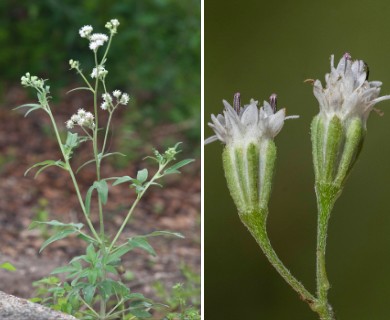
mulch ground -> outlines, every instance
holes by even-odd
[[[31,222],[47,214],[49,220],[58,220],[64,222],[84,222],[71,181],[66,172],[58,168],[49,168],[35,179],[33,173],[24,176],[25,170],[34,163],[49,159],[61,159],[46,115],[40,111],[34,112],[25,119],[22,113],[10,110],[15,106],[35,100],[26,96],[26,91],[18,87],[13,87],[8,89],[0,107],[0,263],[8,261],[16,265],[17,271],[13,272],[0,270],[0,290],[20,297],[31,298],[34,294],[32,282],[48,275],[55,267],[67,264],[73,257],[84,253],[85,243],[74,237],[70,237],[56,242],[39,254],[39,249],[45,239],[50,234],[50,230],[27,229]],[[183,174],[167,177],[163,182],[164,188],[153,187],[147,193],[139,205],[123,234],[123,238],[149,233],[156,230],[167,230],[181,232],[186,239],[156,237],[150,241],[159,256],[153,257],[141,251],[136,250],[124,256],[123,267],[133,273],[134,277],[129,280],[123,279],[134,292],[140,292],[151,298],[155,297],[153,286],[158,280],[168,288],[178,282],[184,281],[180,267],[183,263],[196,272],[200,273],[200,166],[198,160],[183,170]],[[184,148],[191,149],[185,142],[185,134],[179,130],[172,130],[173,125],[159,125],[146,130],[150,142],[138,144],[137,149],[131,150],[138,160],[133,161],[128,165],[117,168],[111,159],[103,163],[102,177],[129,175],[134,176],[138,170],[147,167],[152,173],[156,166],[143,158],[152,153],[151,146],[159,146],[166,138],[175,141],[184,141]],[[135,196],[134,191],[125,186],[118,186],[109,188],[109,200],[105,208],[106,233],[114,234],[121,224]],[[87,106],[91,103],[88,97],[74,93],[68,95],[62,94],[62,103],[55,103],[53,110],[62,129],[66,120],[81,106]],[[87,166],[77,174],[83,195],[96,178],[93,166]],[[110,139],[110,148],[113,152],[122,139],[129,139],[129,143],[144,138],[136,129],[122,137],[121,130],[115,130],[116,137]],[[78,149],[72,163],[74,168],[90,158],[87,156],[89,147],[85,145]],[[138,112],[126,106],[116,118],[113,127],[118,129],[123,112]],[[93,221],[98,227],[96,209],[92,206]]]

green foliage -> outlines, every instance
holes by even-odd
[[[69,68],[66,62],[71,58],[78,57],[84,66],[84,70],[91,70],[93,66],[89,61],[88,52],[82,50],[84,43],[74,31],[79,29],[83,24],[90,24],[92,20],[95,25],[102,25],[112,17],[121,20],[121,31],[118,35],[118,40],[113,46],[115,58],[107,64],[112,73],[111,85],[132,93],[141,107],[137,110],[155,121],[166,120],[188,124],[193,136],[199,137],[200,107],[200,2],[196,0],[181,1],[177,0],[125,1],[80,1],[76,0],[62,1],[49,0],[18,2],[11,0],[5,0],[0,2],[0,11],[4,13],[0,22],[0,66],[3,78],[17,82],[21,74],[26,70],[63,84],[75,81],[72,77],[63,78]]]
[[[3,269],[10,271],[16,271],[16,269],[11,263],[7,262],[0,264],[0,268]]]
[[[200,275],[194,272],[187,266],[183,264],[181,268],[182,273],[186,280],[184,283],[176,283],[169,292],[160,281],[154,284],[154,288],[158,296],[164,300],[169,306],[169,311],[163,320],[199,320],[201,319],[199,311],[201,290],[200,285]]]

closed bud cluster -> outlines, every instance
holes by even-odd
[[[117,32],[117,28],[120,24],[118,20],[116,19],[111,19],[110,21],[106,23],[105,27],[109,30],[111,34],[116,34]]]
[[[44,80],[35,76],[31,76],[30,73],[26,73],[25,75],[21,77],[21,84],[26,87],[32,87],[36,89],[40,89],[48,93],[49,93],[49,88],[47,85],[45,88],[44,84]]]
[[[241,107],[239,92],[234,97],[233,108],[228,102],[223,101],[225,108],[224,113],[217,116],[211,115],[212,123],[208,124],[217,134],[207,139],[205,143],[219,140],[226,144],[223,154],[223,164],[228,186],[232,197],[240,214],[244,215],[256,212],[266,212],[270,195],[276,155],[276,148],[273,140],[283,127],[285,119],[294,117],[286,117],[284,109],[276,111],[276,95],[272,95],[269,103],[265,101],[259,109],[258,102],[252,99],[248,105]]]
[[[320,105],[320,112],[313,120],[311,130],[313,149],[313,157],[317,186],[333,188],[336,193],[341,189],[361,150],[365,136],[367,119],[375,104],[381,101],[390,99],[390,95],[379,97],[382,82],[376,81],[368,82],[368,67],[362,60],[353,61],[347,52],[341,59],[335,68],[332,55],[331,60],[331,72],[325,76],[327,87],[323,88],[319,80],[314,81],[314,93]]]
[[[79,69],[80,65],[80,62],[79,61],[71,60],[73,59],[69,60],[69,64],[72,70],[73,69]]]

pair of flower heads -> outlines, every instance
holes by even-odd
[[[390,99],[390,95],[379,97],[382,82],[378,81],[368,81],[368,66],[363,60],[352,60],[350,53],[345,53],[335,68],[334,63],[334,56],[332,55],[330,60],[331,72],[325,75],[326,87],[323,87],[320,80],[309,80],[313,85],[314,94],[319,103],[320,109],[319,115],[325,123],[329,123],[335,116],[343,124],[347,125],[351,119],[358,118],[365,130],[368,116],[373,109],[375,104],[381,101]],[[296,118],[299,116],[286,116],[285,109],[277,110],[276,95],[272,93],[269,102],[265,101],[259,109],[258,102],[252,99],[248,105],[241,107],[240,100],[240,94],[236,93],[234,97],[233,106],[223,99],[224,108],[223,114],[211,115],[212,122],[208,124],[216,134],[205,140],[205,144],[218,140],[228,145],[235,145],[246,144],[264,139],[272,139],[280,132],[286,119]]]

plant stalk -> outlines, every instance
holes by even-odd
[[[328,291],[330,286],[326,271],[326,260],[325,256],[326,252],[326,245],[328,225],[331,212],[340,190],[331,185],[325,184],[318,184],[316,187],[316,191],[318,207],[317,234],[316,266],[316,273],[317,291],[318,305],[317,310],[321,320],[336,320],[331,306],[328,301]]]
[[[262,250],[269,261],[276,270],[289,285],[299,294],[300,298],[309,304],[310,308],[314,311],[316,311],[317,299],[295,278],[285,266],[279,258],[273,248],[268,237],[266,229],[266,218],[267,214],[264,208],[262,213],[261,210],[248,213],[244,214],[240,214],[240,218],[247,227],[254,238],[259,245]]]

